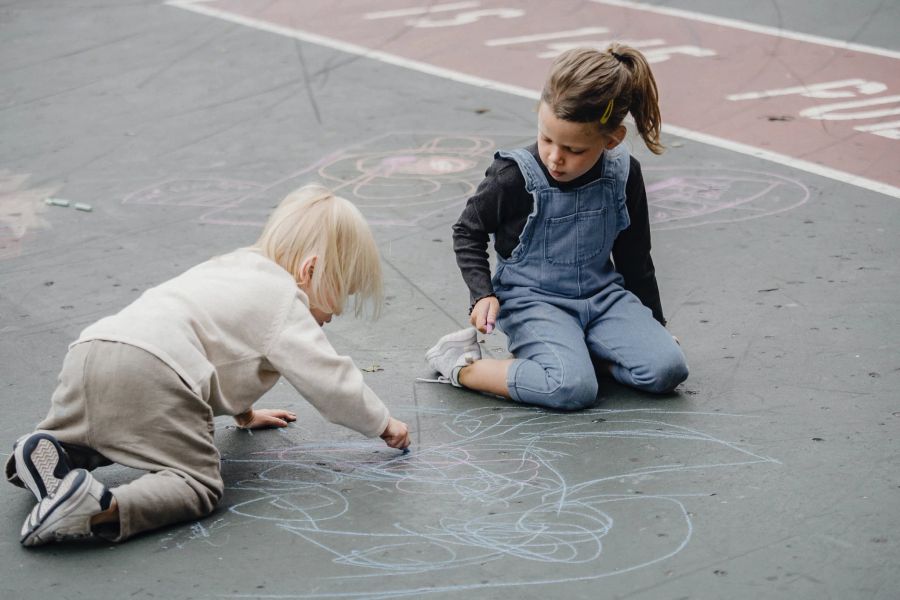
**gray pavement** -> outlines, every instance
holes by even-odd
[[[533,101],[444,80],[182,11],[154,1],[5,2],[0,5],[0,437],[0,458],[44,415],[66,347],[84,326],[121,308],[147,288],[207,258],[253,241],[268,210],[292,187],[320,180],[356,202],[373,224],[383,253],[388,301],[383,319],[372,323],[342,317],[326,327],[334,346],[355,358],[370,385],[413,431],[414,449],[407,457],[324,421],[286,384],[280,384],[259,404],[297,409],[301,420],[287,430],[246,433],[219,418],[216,431],[228,489],[219,510],[205,520],[153,532],[122,545],[69,545],[27,550],[18,544],[19,526],[33,503],[27,492],[0,486],[0,596],[4,598],[731,598],[896,598],[900,580],[900,408],[899,201],[761,160],[670,137],[670,152],[655,158],[634,142],[653,200],[654,258],[670,329],[684,342],[692,377],[670,398],[648,397],[605,380],[596,409],[557,415],[414,379],[431,376],[421,354],[440,335],[465,323],[468,299],[451,250],[450,227],[496,148],[526,143],[535,135]],[[666,2],[667,4],[899,49],[896,3],[860,2],[853,17],[824,22],[819,2],[775,3],[748,15],[743,3]],[[91,213],[43,204],[48,196],[91,204]],[[99,476],[112,485],[136,474],[113,466]],[[484,338],[486,352],[505,355],[502,333]]]

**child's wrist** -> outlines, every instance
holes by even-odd
[[[241,427],[245,427],[252,422],[253,418],[253,408],[246,410],[246,412],[236,415],[233,417],[236,423]]]
[[[469,310],[469,314],[471,314],[477,304],[483,300],[487,298],[493,298],[497,299],[496,295],[492,292],[482,296],[475,299],[472,303]]]

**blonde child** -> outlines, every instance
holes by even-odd
[[[453,229],[456,258],[472,298],[471,328],[443,336],[425,357],[446,382],[540,406],[572,411],[594,404],[598,390],[596,367],[607,369],[618,382],[646,391],[665,394],[688,377],[684,354],[666,329],[652,260],[647,202],[640,166],[622,143],[627,131],[622,120],[631,112],[638,132],[653,153],[662,153],[656,82],[642,53],[627,46],[614,44],[604,52],[581,47],[559,55],[544,86],[538,110],[538,142],[526,148],[499,152]],[[475,332],[489,333],[496,323],[508,337],[512,360],[482,359]],[[492,235],[497,258],[496,272],[491,276],[486,247]]]
[[[21,540],[26,546],[97,536],[119,542],[143,531],[209,514],[223,494],[219,454],[213,442],[213,416],[232,415],[241,428],[283,427],[297,418],[290,410],[254,409],[253,404],[283,376],[327,419],[371,437],[379,436],[392,448],[406,448],[409,444],[407,425],[393,418],[348,357],[337,355],[321,328],[342,312],[352,294],[357,314],[369,303],[379,312],[382,295],[381,271],[376,243],[360,212],[350,203],[317,186],[307,186],[287,196],[273,213],[255,245],[211,259],[150,290],[120,312],[87,327],[68,350],[48,415],[35,432],[19,439],[5,470],[10,482],[29,488],[39,501],[22,526]],[[149,472],[132,482],[110,490],[91,475],[91,469],[113,462]]]

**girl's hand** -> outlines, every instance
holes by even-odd
[[[389,447],[400,449],[406,449],[410,444],[407,425],[403,422],[391,417],[387,426],[384,431],[380,436]]]
[[[479,300],[472,309],[470,316],[470,323],[480,332],[485,334],[493,332],[500,306],[499,301],[495,296],[488,296]]]
[[[297,417],[294,413],[283,409],[252,409],[239,415],[233,416],[239,427],[246,429],[254,429],[278,427],[286,427],[289,422],[296,421]]]

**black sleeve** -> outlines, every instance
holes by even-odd
[[[497,232],[499,209],[502,191],[498,176],[508,165],[508,161],[496,160],[486,171],[485,178],[479,185],[474,195],[470,197],[461,215],[453,228],[453,242],[456,259],[464,281],[469,289],[472,304],[483,297],[493,295],[488,250],[490,235]]]
[[[612,252],[617,271],[623,276],[625,288],[634,294],[646,306],[652,310],[654,318],[662,324],[666,324],[662,309],[654,265],[651,256],[651,242],[648,205],[644,183],[639,162],[632,156],[629,175],[626,185],[626,202],[631,223],[629,227],[620,232],[614,243]]]

